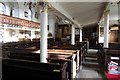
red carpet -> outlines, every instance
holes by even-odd
[[[106,74],[108,78],[108,80],[120,80],[120,75],[110,74],[106,73]]]

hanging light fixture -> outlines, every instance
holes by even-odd
[[[32,0],[29,1],[31,2],[24,2],[24,7],[25,5],[27,8],[27,5],[30,10],[37,5],[37,1],[35,0],[30,1]]]
[[[45,1],[47,0],[42,0],[39,2],[36,0],[31,0],[28,2],[24,2],[24,6],[26,6],[27,8],[27,5],[30,10],[34,7],[38,5],[41,5],[42,7],[46,6],[51,7],[51,5],[47,2]]]
[[[64,22],[68,24],[69,22],[69,21],[65,19]]]
[[[118,0],[113,0],[111,3],[111,4],[113,7],[120,4],[120,1]]]

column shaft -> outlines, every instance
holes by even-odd
[[[108,48],[109,46],[109,15],[107,10],[104,14],[104,48]]]
[[[82,42],[82,29],[80,29],[80,37],[79,41]]]
[[[48,57],[47,50],[47,40],[48,34],[47,30],[48,20],[48,15],[47,11],[43,11],[45,12],[41,12],[41,30],[40,35],[41,33],[40,44],[40,62],[47,63],[47,59],[46,58]]]
[[[99,37],[98,40],[100,44],[100,30],[101,24],[99,24]]]
[[[16,36],[16,41],[19,41],[19,30],[15,30]]]
[[[71,33],[72,31],[71,36],[71,45],[74,45],[75,43],[75,28],[72,24]]]
[[[33,30],[31,30],[31,42],[33,38],[34,38],[35,34]]]
[[[4,30],[3,41],[5,43],[7,42],[7,38],[6,40],[7,36],[6,33],[7,35],[7,29],[5,27]]]

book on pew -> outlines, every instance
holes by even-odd
[[[109,74],[113,74],[120,75],[119,67],[117,62],[113,61],[112,61],[108,63],[108,72]]]

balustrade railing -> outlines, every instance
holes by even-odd
[[[15,26],[26,27],[33,28],[40,29],[40,23],[36,23],[36,22],[26,20],[18,18],[5,15],[1,14],[0,15],[0,23],[3,24],[14,25]]]

